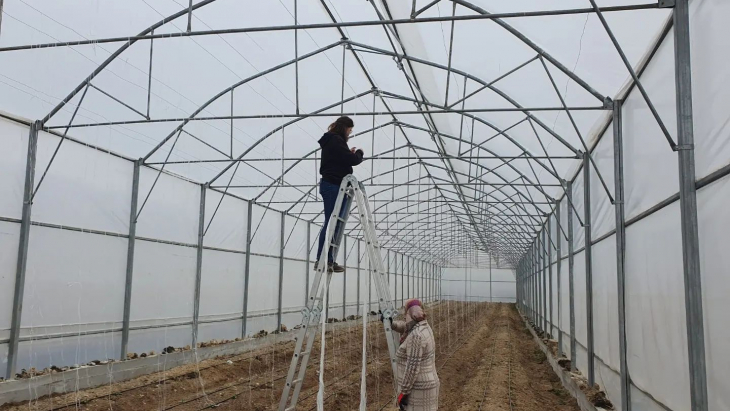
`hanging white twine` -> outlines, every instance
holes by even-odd
[[[360,393],[360,402],[359,411],[367,411],[367,397],[366,384],[367,362],[367,355],[366,351],[367,343],[367,326],[369,309],[369,301],[365,300],[363,303],[363,313],[362,317],[363,321],[363,331],[362,354],[361,388]]]
[[[317,411],[324,411],[324,377],[325,355],[325,340],[326,322],[326,318],[328,303],[328,293],[329,283],[328,279],[325,280],[324,289],[324,300],[323,309],[324,311],[321,315],[321,343],[320,358],[319,381],[319,388],[317,396]]]

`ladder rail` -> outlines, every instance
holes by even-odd
[[[346,185],[342,185],[339,190],[334,209],[329,220],[324,245],[319,260],[326,253],[326,263],[319,262],[307,305],[304,312],[300,330],[285,384],[279,404],[279,411],[287,410],[286,404],[290,402],[289,397],[293,384],[294,386],[294,394],[291,399],[292,408],[296,406],[299,394],[315,337],[310,330],[315,329],[311,325],[316,325],[322,313],[323,308],[323,298],[319,295],[324,293],[325,287],[321,287],[322,274],[328,269],[329,254],[333,237],[337,245],[341,240],[346,222],[349,217],[350,205],[353,198],[347,194]],[[332,251],[334,262],[339,248],[335,247]],[[327,272],[327,277],[326,281],[328,286],[331,279],[331,273]],[[295,384],[294,377],[299,369],[298,377]],[[301,351],[302,346],[306,340],[305,351]],[[314,310],[315,301],[318,309]]]
[[[389,285],[382,258],[373,220],[364,186],[360,183],[356,194],[356,198],[361,219],[365,219],[365,233],[371,266],[375,266],[374,278],[378,295],[378,302],[384,317],[383,325],[393,373],[394,399],[397,388],[397,378],[396,347],[392,330],[392,319],[395,314],[395,307],[390,295]]]
[[[348,175],[342,181],[332,214],[329,220],[322,254],[332,252],[333,261],[335,261],[344,237],[346,224],[349,219],[353,201],[357,205],[365,235],[371,277],[375,282],[379,307],[385,319],[383,323],[393,373],[394,399],[397,382],[396,345],[391,323],[395,310],[384,265],[372,215],[364,186],[352,175]],[[323,315],[327,315],[323,302],[325,293],[333,274],[327,271],[323,284],[323,275],[328,268],[328,258],[326,263],[319,262],[306,306],[302,311],[303,317],[290,367],[279,405],[278,411],[291,411],[295,410],[305,377],[314,342],[317,335],[315,331]],[[321,254],[319,259],[323,261]]]

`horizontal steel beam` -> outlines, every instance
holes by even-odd
[[[335,113],[311,113],[307,114],[285,113],[250,115],[238,115],[190,117],[164,118],[121,121],[115,121],[67,125],[45,126],[43,131],[48,130],[71,128],[83,128],[101,126],[128,125],[132,124],[199,121],[264,119],[281,118],[301,118],[347,116],[380,116],[403,115],[444,114],[460,114],[494,112],[522,112],[567,111],[608,111],[612,109],[602,106],[582,106],[580,107],[541,107],[521,108],[517,107],[495,108],[481,108],[437,110],[370,111],[359,111]]]
[[[477,160],[485,160],[494,159],[503,160],[518,159],[529,160],[530,158],[560,160],[572,160],[581,158],[576,156],[557,156],[553,157],[549,156],[526,157],[522,156],[484,156],[478,157],[474,156],[469,158],[456,156],[450,156],[392,156],[364,157],[362,161],[375,160],[432,160],[451,159],[468,161]],[[279,161],[312,161],[319,160],[311,157],[303,158],[252,158],[232,159],[228,157],[224,159],[194,160],[185,160],[161,162],[147,162],[146,165],[179,164],[214,163],[224,162],[228,163],[233,162],[256,162]]]
[[[401,200],[371,199],[368,200],[372,202],[387,203],[398,203],[402,202],[413,203],[451,203],[468,204],[472,203],[479,204],[528,204],[549,205],[553,205],[554,202],[523,201],[493,201],[467,200],[463,201],[458,199],[448,200],[428,200],[406,199]],[[288,204],[299,201],[295,200],[281,200],[279,201],[267,201],[266,204]]]
[[[549,10],[522,12],[515,12],[488,14],[431,17],[411,19],[373,20],[363,21],[304,24],[239,28],[207,30],[201,31],[191,31],[120,37],[116,37],[24,45],[1,47],[0,52],[41,49],[47,48],[102,44],[119,42],[123,43],[144,40],[232,34],[260,32],[286,31],[371,26],[380,26],[396,24],[412,24],[454,21],[484,20],[578,14],[586,14],[595,12],[594,8],[582,8],[578,9]],[[599,8],[603,12],[611,12],[650,9],[659,9],[658,3],[607,7]]]
[[[478,183],[447,183],[450,185],[456,185],[468,187],[479,186],[497,186],[501,187],[506,186],[524,186],[531,187],[539,184],[519,183],[486,183],[480,182]],[[221,186],[214,185],[210,188],[263,188],[270,187],[270,185],[219,185]],[[402,186],[405,184],[396,182],[395,184],[391,183],[376,183],[364,184],[365,188],[372,187],[387,187]],[[294,188],[309,188],[318,184],[288,184],[287,187]],[[433,181],[426,183],[419,183],[407,184],[415,187],[433,185]],[[561,187],[560,184],[541,183],[540,186],[547,187]],[[423,179],[426,179],[430,177],[424,176]],[[380,193],[373,193],[374,196]],[[151,165],[155,163],[147,163]]]

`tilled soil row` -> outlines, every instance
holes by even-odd
[[[513,305],[443,301],[427,308],[428,320],[434,331],[437,347],[437,366],[441,380],[440,409],[447,410],[511,410],[510,403],[518,410],[578,410],[573,400],[562,387],[521,321]],[[191,364],[133,380],[0,409],[18,411],[80,410],[89,411],[116,410],[121,411],[166,410],[195,411],[207,409],[264,411],[277,409],[294,347],[293,342],[282,342],[251,352]],[[348,411],[357,409],[360,399],[360,374],[362,363],[362,323],[355,321],[350,327],[327,332],[325,370],[325,410]],[[386,342],[381,323],[373,322],[368,325],[367,354],[367,390],[368,410],[393,411],[393,383]],[[303,411],[316,409],[320,345],[316,339],[297,409]]]
[[[294,349],[293,342],[276,343],[257,351],[192,364],[108,386],[66,394],[14,406],[3,406],[2,410],[57,410],[61,409],[106,410],[110,409],[127,410],[153,409],[158,410],[197,410],[228,400],[220,404],[222,408],[227,403],[236,404],[236,409],[259,410],[275,409]],[[325,371],[326,378],[334,380],[361,364],[362,325],[358,322],[353,322],[351,327],[327,332],[327,357]],[[319,339],[316,339],[302,392],[300,404],[316,389],[319,360]],[[388,355],[380,323],[370,323],[368,333],[373,343],[370,348],[377,354]],[[452,314],[457,314],[455,305]],[[438,307],[438,303],[429,308]],[[382,391],[375,387],[375,392]]]
[[[479,341],[484,341],[484,345],[475,347],[474,352],[462,352],[463,358],[477,358],[478,365],[473,377],[462,388],[458,389],[458,395],[452,396],[449,402],[440,404],[442,409],[465,411],[545,411],[578,411],[579,407],[576,402],[563,387],[522,321],[513,305],[504,305],[493,321],[493,328],[483,327],[474,338]]]

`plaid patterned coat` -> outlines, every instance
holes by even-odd
[[[398,373],[398,382],[399,392],[408,395],[408,404],[406,410],[411,411],[436,411],[438,407],[438,399],[440,383],[435,366],[435,341],[433,332],[428,322],[424,320],[415,325],[405,340],[398,349],[396,354]],[[392,329],[402,333],[406,328],[405,322],[395,321]]]

